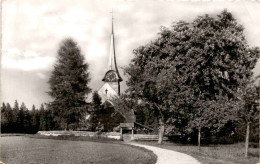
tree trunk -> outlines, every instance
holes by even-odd
[[[259,120],[259,133],[258,131],[259,135],[258,133],[259,137],[259,149],[258,147],[259,151],[259,162],[257,163],[260,163],[260,98],[259,96],[258,103],[258,107],[257,107],[259,114],[258,118]],[[258,88],[259,86],[258,92],[260,96],[260,81],[259,79],[259,83]]]
[[[258,144],[259,148],[258,147],[259,151],[259,162],[257,163],[260,163],[260,99],[258,100],[259,102],[258,107],[259,117],[258,115],[259,123],[259,133],[258,131],[259,139],[259,146]],[[260,86],[260,79],[259,81],[259,88]],[[260,88],[259,91],[260,92]],[[260,93],[258,94],[260,95]]]
[[[163,141],[164,131],[165,128],[163,122],[160,126],[159,133],[158,144],[162,144]]]
[[[247,159],[248,153],[249,139],[250,126],[250,122],[247,122],[247,128],[246,133],[245,146],[245,156]]]
[[[200,150],[200,146],[201,134],[201,127],[199,125],[198,130],[198,150]]]
[[[165,128],[164,121],[164,117],[161,110],[160,109],[160,114],[159,125],[160,125],[159,129],[158,140],[158,144],[162,144],[163,140],[164,132]]]

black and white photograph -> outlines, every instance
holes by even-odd
[[[242,1],[212,0],[88,0],[1,0],[1,38],[0,97],[1,117],[0,164],[260,164],[260,1],[246,0]]]

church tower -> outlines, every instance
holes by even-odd
[[[111,34],[110,45],[110,49],[109,58],[108,67],[103,79],[102,80],[104,83],[104,85],[100,88],[98,92],[102,99],[102,102],[104,102],[108,100],[111,100],[113,97],[121,95],[120,94],[120,82],[123,81],[123,80],[120,75],[118,69],[116,59],[115,46],[114,35],[113,18],[113,14],[112,17],[112,25]]]

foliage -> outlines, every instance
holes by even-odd
[[[248,155],[249,140],[250,134],[250,129],[251,125],[254,121],[259,119],[259,111],[257,108],[259,104],[258,104],[260,93],[260,86],[257,87],[254,83],[255,83],[255,80],[250,80],[249,78],[248,82],[245,87],[240,90],[241,93],[239,97],[241,98],[240,103],[240,107],[238,113],[238,115],[242,122],[243,122],[246,124],[245,151],[245,157],[249,156]]]
[[[25,104],[23,102],[20,107],[18,107],[18,103],[16,99],[13,109],[9,103],[3,103],[1,107],[1,132],[4,133],[36,133],[40,130],[50,130],[54,129],[53,125],[55,125],[53,122],[53,118],[51,113],[49,109],[45,110],[43,104],[41,106],[40,110],[36,109],[34,105],[33,105],[31,110],[28,110]],[[15,120],[14,118],[15,114],[17,118]]]
[[[161,125],[166,124],[166,132],[178,134],[183,133],[191,134],[196,129],[208,131],[210,135],[216,134],[223,128],[226,123],[235,119],[238,99],[237,100],[238,91],[243,87],[246,80],[252,76],[252,71],[259,56],[259,49],[250,47],[247,43],[243,34],[243,27],[237,23],[233,15],[225,10],[220,14],[214,17],[207,15],[199,17],[192,22],[188,22],[180,21],[176,23],[169,29],[163,27],[158,38],[146,45],[138,48],[133,51],[135,56],[132,60],[128,67],[125,68],[125,73],[130,77],[126,84],[130,88],[126,91],[132,99],[139,100],[143,103],[148,105],[153,114],[161,121]]]
[[[246,85],[240,92],[241,93],[239,97],[241,98],[240,105],[239,103],[240,109],[239,107],[238,115],[239,119],[240,119],[246,123],[248,122],[251,123],[255,120],[257,120],[259,116],[258,113],[259,112],[257,109],[259,99],[260,95],[260,86],[256,86],[255,84],[255,80],[250,80]]]
[[[135,110],[139,106],[137,101],[133,101],[135,100],[129,98],[128,95],[124,94],[122,94],[118,97],[114,97],[114,99],[112,101],[113,105],[116,110],[117,111],[125,118],[125,122],[127,123],[131,123],[136,121],[135,114],[133,109],[135,108]]]
[[[93,94],[92,99],[90,114],[91,115],[89,121],[91,126],[91,130],[94,131],[111,131],[121,123],[124,122],[125,119],[120,112],[116,111],[114,107],[112,106],[110,102],[104,102],[102,105],[102,100],[97,91],[96,90]]]
[[[92,98],[92,102],[90,110],[90,116],[91,114],[90,122],[90,126],[92,131],[95,131],[99,124],[100,120],[99,118],[102,113],[101,110],[102,112],[102,105],[101,107],[102,101],[101,103],[101,98],[96,90],[95,92],[94,90]]]
[[[153,128],[153,133],[158,133],[158,123],[157,116],[156,118],[150,109],[149,111],[149,106],[146,104],[141,103],[141,102],[131,98],[130,95],[126,94],[122,94],[118,97],[116,97],[112,100],[114,107],[116,110],[117,111],[124,116],[125,120],[125,122],[130,123],[136,122],[151,128]],[[139,132],[137,133],[142,133],[144,132],[143,129],[135,129]]]
[[[193,38],[188,43],[192,46],[186,56],[190,59],[185,62],[192,68],[189,73],[193,74],[187,78],[188,85],[192,87],[193,92],[191,92],[193,104],[192,118],[189,124],[189,127],[205,128],[212,128],[212,133],[215,134],[230,120],[234,120],[236,116],[237,105],[238,101],[237,96],[240,89],[244,87],[244,85],[252,76],[252,70],[254,67],[259,56],[259,52],[258,48],[250,48],[245,39],[243,32],[243,27],[239,25],[230,13],[224,10],[217,18],[206,16],[197,18],[192,25]]]
[[[84,63],[84,57],[81,52],[76,42],[71,39],[65,39],[61,44],[58,53],[57,60],[49,80],[50,87],[51,91],[50,90],[49,94],[54,100],[50,104],[50,108],[54,114],[55,118],[55,121],[59,124],[61,128],[66,129],[75,129],[79,127],[80,121],[83,117],[87,107],[86,106],[85,97],[91,90],[87,85],[90,81],[88,69],[88,64]]]

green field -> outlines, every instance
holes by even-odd
[[[44,139],[32,138],[25,136],[8,136],[4,137],[1,137],[1,161],[2,161],[8,164],[40,164],[44,163],[48,164],[53,163],[68,164],[91,163],[110,164],[133,163],[156,163],[156,156],[149,151],[139,148],[133,147],[126,145],[115,143],[105,143],[82,141],[56,140],[48,139]]]
[[[158,145],[157,142],[146,142],[142,141],[137,143],[148,145],[155,146],[162,148],[176,151],[185,153],[186,154],[190,155],[197,159],[197,160],[203,164],[256,164],[258,161],[258,148],[249,148],[248,158],[244,158],[244,145],[245,144],[241,143],[226,145],[214,145],[202,146],[200,151],[198,151],[198,147],[195,145],[185,145],[167,142],[165,142],[161,145]]]

